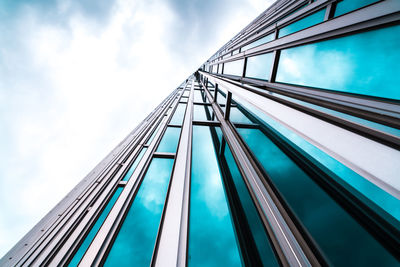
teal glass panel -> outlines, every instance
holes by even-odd
[[[252,57],[247,58],[246,72],[245,76],[250,78],[254,78],[266,80],[270,80],[269,79],[271,72],[273,60],[273,53],[269,53],[265,54]]]
[[[390,27],[371,31],[340,38],[283,50],[281,51],[276,80],[284,83],[295,84],[338,91],[400,100],[400,91],[398,87],[400,80],[398,64],[400,61],[400,53],[397,52],[400,45],[400,25]]]
[[[185,90],[183,94],[181,95],[188,97],[190,93],[190,91],[189,90]]]
[[[156,134],[162,125],[160,124],[162,123],[160,123],[150,137],[147,142],[147,144],[150,144],[154,138]]]
[[[252,124],[252,121],[239,110],[238,107],[231,107],[230,114],[230,118],[229,118],[231,122],[238,123],[243,123]]]
[[[194,102],[204,102],[202,95],[200,90],[194,90]]]
[[[147,149],[148,148],[142,148],[142,149],[139,154],[134,161],[128,171],[123,178],[122,181],[126,181],[129,180],[140,161]]]
[[[176,151],[179,140],[181,128],[175,127],[167,127],[167,128],[156,151],[159,152],[175,153]]]
[[[97,233],[110,211],[114,205],[123,189],[122,187],[117,187],[116,191],[114,193],[104,209],[98,218],[81,245],[68,265],[68,266],[72,267],[73,266],[77,266]]]
[[[186,108],[186,104],[180,103],[176,109],[174,114],[170,122],[170,124],[178,125],[182,125],[183,120]]]
[[[104,266],[150,266],[151,260],[159,226],[162,212],[170,179],[173,163],[173,159],[163,158],[153,158],[137,194],[122,225],[107,257]]]
[[[242,47],[241,51],[244,51],[249,49],[260,45],[271,41],[275,39],[274,38],[275,33],[271,33],[271,34],[265,36],[247,45],[243,47]]]
[[[376,2],[378,1],[376,0],[344,0],[342,1],[337,3],[335,10],[335,17],[338,16],[342,15],[349,12]]]
[[[225,147],[223,155],[229,170],[230,175],[234,184],[239,200],[243,210],[253,239],[260,259],[263,266],[280,266],[276,258],[273,250],[267,233],[265,229],[262,221],[254,204],[246,185],[240,172],[235,162],[232,154],[227,144]]]
[[[244,64],[244,59],[240,59],[242,60],[238,60],[224,63],[224,74],[240,76],[242,76]]]
[[[246,107],[246,110],[256,117],[256,119],[270,130],[282,138],[301,154],[303,154],[317,166],[326,172],[332,174],[331,178],[340,184],[350,192],[359,198],[378,214],[396,228],[400,228],[400,200],[390,194],[358,174],[304,139],[280,123],[268,116],[264,113],[247,102],[236,99],[241,105]],[[362,196],[360,198],[360,192]]]
[[[188,250],[188,266],[241,266],[241,260],[229,209],[213,144],[209,127],[205,126],[193,126],[192,163],[191,178],[190,201],[190,208]]]
[[[226,104],[226,100],[225,93],[224,94],[219,90],[217,94],[217,103],[221,105],[222,104]]]
[[[193,108],[194,108],[193,119],[196,120],[201,120],[203,121],[207,120],[211,120],[211,116],[212,114],[211,112],[210,114],[208,109],[207,112],[209,117],[207,117],[206,110],[206,109],[210,108],[213,109],[209,106],[203,105],[194,105]]]
[[[323,22],[325,14],[326,9],[322,9],[322,10],[316,12],[286,26],[279,30],[278,34],[279,38],[293,33],[299,31],[317,24]]]
[[[315,241],[325,256],[332,265],[343,266],[394,266],[400,263],[368,232],[348,213],[336,202],[312,179],[269,139],[259,129],[238,129],[239,133],[264,168],[266,172],[296,216]]]

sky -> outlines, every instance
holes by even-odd
[[[63,0],[0,0],[0,258],[49,211],[148,114],[174,89],[224,44],[271,4],[271,0]]]

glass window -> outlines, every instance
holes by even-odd
[[[400,25],[390,27],[357,34],[340,38],[282,50],[279,62],[276,80],[280,82],[307,86],[365,95],[400,100],[400,92],[398,85],[400,82],[400,75],[398,75],[398,65],[400,61],[400,53],[397,52],[400,45]]]
[[[192,168],[191,173],[190,206],[188,249],[188,266],[241,266],[241,258],[237,242],[225,193],[211,136],[209,127],[205,126],[193,126]]]
[[[312,26],[319,23],[323,22],[325,15],[325,9],[316,12],[290,24],[280,29],[278,33],[279,38],[293,33]]]
[[[257,261],[260,266],[280,266],[276,258],[270,243],[269,238],[262,221],[254,204],[246,185],[233,157],[228,145],[226,144],[221,158],[222,164],[228,166],[224,170],[232,183],[233,187],[231,187],[232,194],[236,194],[240,207],[240,211],[235,212],[243,214],[243,216],[246,223],[242,223],[241,228],[244,233],[242,234],[251,236],[251,238],[246,237],[247,243],[253,243],[255,244],[249,245],[247,247],[257,248],[245,254],[256,255]],[[239,207],[235,208],[239,209]]]
[[[239,102],[242,106],[245,106],[247,111],[251,114],[258,124],[262,124],[272,132],[276,133],[285,142],[291,145],[294,150],[308,158],[323,171],[328,173],[335,182],[344,186],[349,192],[355,196],[363,195],[359,199],[372,209],[385,220],[396,228],[400,228],[400,200],[390,194],[369,181],[338,161],[310,143],[286,127],[243,100],[235,99],[235,102]]]
[[[193,119],[197,121],[213,120],[212,114],[213,115],[212,107],[209,105],[194,105],[194,110]]]
[[[238,107],[231,107],[230,111],[230,115],[229,117],[230,121],[236,123],[240,123],[253,124],[251,120],[246,116],[243,113]]]
[[[186,104],[180,103],[176,109],[174,114],[170,122],[170,124],[178,125],[182,125],[186,108]]]
[[[167,127],[167,128],[156,151],[159,152],[175,153],[176,151],[179,140],[181,128],[175,127]]]
[[[268,54],[264,54],[247,58],[246,72],[245,76],[250,78],[254,78],[266,80],[269,80],[271,72],[273,61],[273,53],[266,53]]]
[[[200,90],[194,90],[194,102],[204,102],[202,95]]]
[[[104,266],[150,266],[151,260],[166,196],[168,186],[170,179],[173,163],[173,159],[163,158],[153,158],[137,194],[122,225],[107,257]]]
[[[335,17],[338,16],[342,15],[349,12],[365,6],[371,4],[375,2],[377,2],[377,0],[344,0],[342,1],[337,3],[335,10]]]
[[[110,211],[114,205],[123,189],[122,187],[117,187],[116,191],[114,193],[104,209],[98,218],[81,245],[68,265],[69,266],[77,266],[82,258],[84,254],[94,238]]]
[[[238,76],[242,76],[244,63],[244,59],[240,59],[242,60],[233,61],[224,63],[224,74],[234,75]]]
[[[147,144],[150,144],[154,138],[156,134],[162,125],[161,123],[160,123],[152,134],[147,142]]]
[[[392,266],[398,264],[397,260],[341,206],[336,202],[321,188],[319,184],[304,171],[269,138],[260,130],[256,129],[238,129],[239,133],[263,167],[266,173],[278,190],[296,216],[301,222],[305,229],[310,234],[331,264],[341,266],[363,266],[367,265],[372,266],[377,265]]]
[[[248,50],[249,49],[260,45],[271,41],[275,39],[274,38],[275,33],[271,33],[271,34],[265,36],[247,45],[243,47],[242,46],[242,51]]]
[[[130,178],[137,166],[147,149],[148,148],[142,148],[142,149],[139,154],[134,161],[128,171],[123,178],[122,181],[126,181]]]

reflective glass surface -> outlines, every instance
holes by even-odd
[[[244,63],[244,59],[240,59],[242,60],[233,61],[224,63],[224,74],[234,75],[238,76],[242,76]]]
[[[183,120],[186,108],[186,104],[180,103],[179,103],[177,108],[176,109],[174,114],[170,122],[170,124],[178,125],[182,125]]]
[[[325,14],[326,9],[322,9],[322,10],[316,12],[303,18],[288,25],[279,30],[278,34],[279,38],[293,33],[312,26],[319,23],[323,22]]]
[[[252,124],[252,121],[239,110],[238,107],[231,107],[230,114],[230,121],[234,122],[235,123],[245,123]]]
[[[153,158],[137,194],[121,227],[106,259],[104,266],[150,266],[150,262],[152,256],[161,216],[164,204],[173,164],[173,159],[163,158]]]
[[[202,95],[200,90],[194,90],[194,102],[204,102]]]
[[[180,135],[181,128],[175,127],[167,127],[167,128],[156,151],[158,152],[162,152],[175,153],[176,151]]]
[[[356,9],[363,7],[372,3],[377,2],[377,0],[344,0],[342,1],[337,3],[335,10],[335,16],[339,16],[343,14],[347,13]]]
[[[148,148],[142,148],[142,149],[139,154],[134,161],[128,171],[123,178],[122,181],[126,181],[130,178],[137,166],[147,149]]]
[[[212,113],[210,113],[210,110],[212,110],[212,107],[207,105],[194,105],[193,108],[194,108],[193,113],[193,120],[203,121],[208,120],[212,120]]]
[[[151,135],[147,142],[147,144],[150,144],[154,138],[156,134],[162,125],[161,123],[160,123],[155,130]]]
[[[346,188],[348,191],[357,196],[361,193],[363,196],[359,199],[364,202],[378,214],[396,228],[400,228],[400,200],[396,198],[384,190],[372,183],[343,164],[334,158],[330,156],[295,133],[291,130],[267,115],[247,102],[234,98],[235,102],[245,107],[248,112],[254,116],[258,123],[262,124],[270,130],[278,135],[288,143],[301,154],[304,155],[322,170],[327,170],[328,173],[333,174],[331,178]]]
[[[271,41],[275,39],[274,38],[275,33],[271,33],[271,34],[265,36],[247,45],[243,47],[241,51],[244,51],[249,49],[260,45]]]
[[[334,90],[338,91],[400,100],[400,92],[398,85],[400,82],[400,75],[398,75],[398,62],[400,62],[400,53],[397,52],[400,45],[400,25],[390,27],[357,34],[340,38],[282,50],[279,62],[276,80],[280,82]]]
[[[228,205],[214,148],[209,127],[205,126],[193,126],[192,163],[191,178],[190,201],[190,208],[188,250],[188,266],[241,266],[241,260]]]
[[[271,73],[273,57],[273,53],[269,53],[261,55],[260,55],[247,58],[246,72],[245,77],[261,79],[265,80],[269,80],[269,78]]]
[[[267,137],[259,129],[238,129],[239,133],[263,167],[269,177],[275,185],[296,216],[315,241],[329,262],[334,265],[341,266],[374,266],[378,265],[387,266],[394,266],[398,263],[396,259],[341,206],[336,202],[310,177]]]
[[[123,189],[122,187],[117,187],[116,191],[114,193],[111,198],[91,229],[81,245],[75,254],[68,266],[77,266],[89,246],[100,228],[114,204],[117,200],[119,196]]]
[[[248,225],[249,231],[251,236],[249,242],[255,243],[251,247],[257,249],[248,253],[250,254],[256,253],[259,261],[263,266],[279,266],[278,262],[276,258],[269,240],[269,238],[261,219],[251,197],[243,178],[238,169],[228,145],[225,145],[222,159],[227,165],[227,171],[234,185],[235,191],[237,195]]]

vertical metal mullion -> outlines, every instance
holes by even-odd
[[[229,90],[227,93],[226,100],[225,110],[224,117],[225,120],[229,120],[230,115],[231,103],[232,94]]]
[[[221,112],[218,108],[216,103],[212,103],[214,111],[218,118],[221,124],[221,129],[234,157],[238,167],[248,187],[254,202],[260,211],[260,214],[268,231],[275,248],[283,265],[298,266],[311,266],[311,261],[313,264],[320,265],[308,247],[303,248],[291,230],[267,189],[262,182],[262,174],[252,162],[250,157],[242,146],[232,127],[229,122],[225,120]],[[211,76],[207,75],[214,83],[218,81]],[[207,91],[207,96],[211,99],[211,94]]]
[[[151,161],[152,156],[163,134],[163,128],[160,128],[139,163],[118,199],[109,213],[106,219],[88,248],[81,261],[79,266],[85,266],[100,265],[105,261],[105,257],[112,245],[112,243],[119,228],[121,226],[130,206],[132,199],[135,195],[146,171]],[[170,119],[174,113],[172,112],[166,116],[162,116],[160,124],[166,128]],[[175,109],[179,103],[179,98],[173,97],[172,96],[171,101],[175,106]],[[168,110],[168,106],[164,106],[164,113]],[[182,94],[183,90],[179,92]]]
[[[280,50],[275,50],[273,53],[273,58],[271,71],[269,79],[269,82],[275,82],[278,67],[280,55]]]

